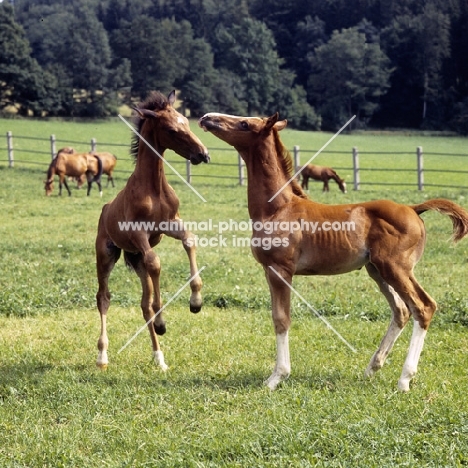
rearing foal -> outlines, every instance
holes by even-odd
[[[144,318],[148,324],[155,361],[164,371],[167,367],[156,334],[162,335],[165,331],[165,324],[159,312],[162,306],[159,286],[160,264],[159,258],[152,248],[160,242],[164,234],[182,241],[190,262],[191,286],[190,309],[194,313],[200,311],[202,306],[201,288],[202,284],[200,277],[196,276],[197,268],[193,235],[185,230],[178,213],[179,201],[175,192],[166,180],[163,160],[142,140],[145,140],[162,156],[166,149],[171,149],[181,156],[195,164],[209,161],[208,150],[190,130],[188,120],[174,109],[175,94],[173,91],[168,98],[156,91],[136,110],[137,115],[136,124],[138,135],[133,137],[132,154],[135,159],[135,168],[125,187],[114,200],[104,206],[100,217],[96,242],[97,272],[99,287],[96,298],[101,318],[101,332],[98,342],[97,366],[105,369],[108,364],[108,340],[106,326],[106,319],[110,301],[108,278],[123,249],[126,263],[136,272],[140,279],[143,291],[141,303]],[[142,229],[129,226],[128,222],[149,223],[151,227],[139,225]]]
[[[272,390],[290,374],[288,332],[290,325],[290,286],[293,275],[332,275],[350,272],[365,266],[370,277],[375,281],[391,307],[393,316],[388,330],[365,372],[368,377],[381,368],[394,343],[412,315],[414,326],[409,349],[398,384],[400,391],[408,391],[410,382],[416,372],[426,333],[437,305],[414,278],[413,269],[423,253],[425,241],[425,228],[422,220],[418,215],[428,210],[436,210],[451,217],[454,230],[453,240],[458,241],[468,234],[468,212],[451,201],[436,199],[410,206],[382,200],[354,204],[332,205],[319,204],[307,198],[296,180],[292,180],[292,160],[280,140],[278,132],[286,127],[287,121],[278,121],[278,113],[268,118],[240,117],[210,113],[199,119],[199,125],[222,140],[235,147],[246,164],[248,176],[248,210],[253,223],[252,252],[257,261],[262,264],[271,293],[272,316],[276,333],[277,355],[274,371],[266,383]],[[260,225],[266,222],[277,222],[275,232],[267,235]],[[329,226],[354,226],[354,230],[332,230]],[[308,227],[311,222],[320,227],[313,232]],[[271,247],[267,251],[262,245]]]

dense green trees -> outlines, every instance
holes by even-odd
[[[355,113],[357,117],[353,124],[360,126],[368,122],[378,107],[379,99],[386,91],[389,86],[390,69],[388,57],[382,52],[378,42],[368,42],[364,33],[359,32],[359,27],[334,32],[328,42],[316,48],[311,60],[312,64],[309,79],[309,92],[322,116],[324,128],[332,129],[337,128]]]
[[[31,48],[22,28],[14,20],[12,7],[6,4],[0,8],[0,107],[16,106],[20,114],[26,114],[30,111],[39,116],[42,111],[56,110],[60,108],[59,100],[54,97],[53,91],[58,85],[56,77],[51,73],[41,68],[36,60],[31,57]]]
[[[347,2],[340,0],[143,0],[15,0],[13,9],[6,0],[0,4],[0,108],[15,105],[22,114],[111,116],[121,103],[141,99],[152,89],[179,89],[186,109],[196,116],[212,110],[240,114],[279,112],[298,128],[337,128],[356,113],[355,125],[404,126],[457,130],[468,134],[468,5],[466,0],[407,0]]]

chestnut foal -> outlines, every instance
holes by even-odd
[[[192,233],[185,230],[178,213],[179,201],[174,191],[165,177],[163,160],[145,142],[149,143],[161,156],[166,149],[171,149],[193,164],[209,161],[208,151],[195,134],[190,131],[188,120],[174,109],[175,93],[171,93],[167,99],[160,93],[155,92],[136,110],[138,135],[133,137],[132,154],[135,159],[135,168],[125,187],[114,199],[103,207],[99,222],[96,243],[97,273],[99,288],[96,298],[101,318],[101,332],[98,342],[98,350],[97,367],[106,368],[108,364],[108,342],[106,320],[110,299],[108,284],[109,276],[123,249],[126,263],[136,272],[140,279],[143,293],[141,303],[144,318],[148,325],[155,361],[164,371],[167,367],[156,334],[162,335],[165,331],[165,324],[160,311],[162,306],[159,286],[160,264],[159,258],[152,248],[160,242],[164,234],[181,241],[189,259],[190,265],[191,283],[190,310],[195,313],[200,311],[202,306],[201,288],[203,283],[197,274],[198,270]],[[122,225],[137,221],[141,228],[129,229],[122,229]],[[140,223],[149,223],[153,228],[143,228]]]
[[[199,126],[236,148],[245,162],[248,175],[248,210],[253,223],[252,251],[255,258],[263,266],[271,294],[272,316],[276,334],[277,351],[276,366],[266,383],[271,390],[290,374],[288,332],[290,325],[290,287],[293,275],[332,275],[346,273],[365,266],[369,275],[376,283],[390,305],[393,315],[387,332],[365,371],[366,376],[370,376],[382,366],[393,345],[412,315],[414,321],[412,338],[398,385],[400,391],[408,391],[411,379],[415,376],[426,333],[436,308],[436,303],[418,283],[413,273],[414,266],[422,256],[425,242],[425,229],[420,214],[428,210],[435,210],[451,218],[454,230],[453,239],[457,241],[468,235],[468,212],[451,201],[436,198],[417,205],[404,205],[385,200],[343,205],[323,205],[307,199],[297,181],[292,179],[292,160],[280,140],[278,132],[286,127],[287,121],[278,121],[278,114],[265,118],[231,116],[209,112],[199,120]],[[276,223],[277,229],[273,234],[266,234],[264,230],[254,228],[266,221]],[[307,228],[310,222],[324,227],[313,232]],[[355,229],[334,230],[324,228],[337,225]],[[261,248],[266,237],[270,237],[269,250]],[[290,226],[286,230],[279,226]]]

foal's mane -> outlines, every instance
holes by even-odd
[[[158,91],[152,91],[149,95],[145,100],[136,107],[139,109],[145,109],[153,111],[157,111],[164,110],[169,104],[167,97]],[[133,133],[130,154],[136,159],[138,154],[138,150],[140,138],[137,134]],[[142,129],[143,123],[145,119],[141,117],[137,114],[133,121],[136,127],[138,134],[140,134]]]
[[[273,132],[275,144],[276,152],[280,163],[287,180],[291,179],[294,174],[293,162],[290,154],[281,141],[279,136],[279,132],[273,127]],[[307,196],[295,178],[289,183],[295,195],[302,198],[307,198]]]

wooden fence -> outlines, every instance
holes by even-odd
[[[468,189],[468,170],[448,169],[425,169],[423,147],[417,147],[414,152],[414,169],[376,168],[364,168],[360,166],[360,155],[373,155],[396,156],[395,152],[383,152],[373,153],[365,152],[359,153],[357,146],[348,152],[333,151],[334,154],[346,154],[351,156],[352,167],[333,167],[337,170],[351,171],[353,176],[352,182],[354,190],[360,190],[363,185],[417,186],[418,190],[424,190],[424,187],[439,187]],[[373,182],[369,180],[362,180],[361,174],[366,171],[411,172],[416,173],[416,183],[392,182]],[[466,178],[461,185],[454,185],[425,183],[424,178],[425,173],[436,172],[441,173],[466,174]],[[210,166],[237,167],[237,175],[202,175],[207,178],[216,178],[236,180],[238,184],[242,185],[246,182],[245,165],[241,158],[237,154],[237,164],[211,162]],[[18,139],[33,140],[49,142],[50,151],[31,150],[27,149],[27,153],[48,154],[53,160],[57,151],[57,141],[55,135],[51,135],[49,139],[24,136],[14,136]],[[6,149],[8,166],[14,168],[15,158],[13,135],[9,130],[6,135],[6,148],[0,147],[0,152]],[[316,152],[315,150],[301,150],[298,146],[294,146],[293,151],[294,167],[298,169],[301,165],[301,154],[305,154],[303,164],[312,158]],[[89,142],[77,141],[71,141],[61,142],[61,146],[77,144],[78,145],[89,145],[90,151],[98,151],[98,143],[93,137]],[[461,158],[468,162],[468,154],[425,153],[432,156],[447,156]],[[188,183],[192,182],[191,162],[185,161],[185,177]],[[110,147],[123,147],[128,149],[128,145],[109,143],[100,143],[106,150]],[[16,160],[23,163],[44,165],[45,162]],[[210,151],[233,151],[232,149],[220,148],[214,148]],[[118,170],[114,171],[129,174],[129,171]]]

